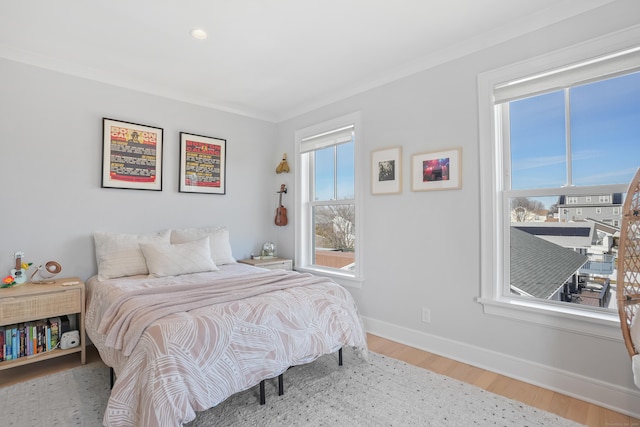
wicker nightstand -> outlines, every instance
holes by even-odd
[[[238,262],[255,266],[271,270],[281,269],[286,270],[292,270],[293,264],[291,259],[287,259],[274,257],[275,258],[271,258],[249,259],[239,260]]]
[[[0,289],[0,326],[4,326],[48,319],[54,317],[72,314],[78,314],[78,326],[80,334],[80,346],[63,350],[56,349],[33,355],[0,362],[0,370],[32,363],[73,353],[79,352],[82,365],[86,362],[84,323],[85,305],[85,292],[84,283],[77,277],[60,279],[51,284],[39,284],[27,283],[6,289]]]

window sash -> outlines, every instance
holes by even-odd
[[[510,205],[510,199],[518,197],[535,197],[566,196],[566,204],[574,206],[576,216],[582,214],[580,199],[585,200],[587,196],[598,195],[598,203],[611,203],[610,196],[605,194],[620,193],[625,193],[627,189],[627,184],[612,184],[585,186],[572,186],[571,166],[567,165],[567,184],[560,187],[523,189],[511,190],[511,184],[512,172],[511,168],[510,135],[510,118],[509,101],[494,106],[496,132],[494,145],[502,149],[502,157],[503,173],[497,190],[501,195],[501,209],[502,213],[496,220],[498,224],[502,223],[501,244],[497,252],[498,262],[501,267],[496,271],[499,288],[498,299],[514,300],[523,299],[530,301],[532,299],[511,294],[510,271],[510,220],[511,216]],[[570,310],[588,312],[593,311],[610,312],[614,310],[585,306],[575,307],[565,302],[540,299],[536,298],[534,303],[540,306],[568,306]],[[566,162],[571,162],[571,145],[569,140],[567,144]],[[613,76],[605,76],[598,78],[592,78],[592,83]],[[618,72],[618,75],[625,75],[636,70]],[[568,127],[570,125],[570,118],[566,117]],[[534,96],[542,93],[529,94],[526,96]],[[570,87],[564,87],[565,92]],[[553,88],[554,92],[559,88]],[[565,96],[565,102],[569,101]],[[571,139],[570,135],[565,137]]]
[[[501,138],[502,116],[495,102],[495,88],[508,81],[514,81],[524,76],[541,74],[547,70],[582,61],[586,59],[637,46],[640,39],[640,27],[636,26],[590,40],[586,42],[478,74],[479,151],[480,195],[480,294],[478,300],[486,314],[506,317],[542,326],[621,342],[618,314],[608,312],[589,312],[582,309],[578,310],[567,305],[540,304],[536,301],[505,297],[503,293],[504,243],[503,173],[509,173],[503,162],[505,149]],[[572,195],[590,187],[565,188],[565,194]],[[540,195],[545,195],[549,190],[537,190]],[[536,191],[529,191],[529,195],[536,195]]]
[[[300,165],[297,169],[296,177],[296,228],[295,245],[296,269],[322,275],[329,275],[341,284],[345,286],[360,288],[364,279],[362,272],[362,252],[364,237],[361,231],[362,227],[362,208],[358,202],[362,195],[362,166],[360,161],[362,148],[361,116],[359,112],[355,112],[295,131],[295,144],[296,156],[300,161]],[[352,204],[355,208],[355,235],[357,240],[355,248],[355,268],[351,270],[332,269],[314,265],[314,252],[315,248],[314,235],[310,230],[313,225],[312,215],[314,206],[329,204]],[[314,182],[315,176],[313,156],[315,150],[333,145],[338,146],[350,141],[353,142],[354,169],[353,198],[336,200],[314,200]]]

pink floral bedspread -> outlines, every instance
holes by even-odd
[[[216,283],[254,271],[261,273],[266,271],[242,264],[223,265],[220,271],[162,278],[138,276],[98,281],[96,276],[87,281],[87,306],[85,322],[87,333],[97,348],[104,362],[115,369],[117,378],[102,422],[107,426],[179,426],[196,418],[196,412],[213,407],[235,393],[254,386],[264,379],[277,376],[289,367],[310,362],[322,355],[333,352],[344,346],[352,346],[366,352],[366,337],[356,306],[349,292],[330,280],[310,280],[308,284],[267,292],[241,299],[206,306],[189,311],[177,311],[152,322],[146,328],[129,356],[125,356],[122,351],[106,345],[106,335],[98,332],[104,313],[126,293],[152,288],[191,286],[200,283],[209,283],[215,289]]]

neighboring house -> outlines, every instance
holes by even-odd
[[[621,210],[623,199],[621,192],[609,194],[582,196],[560,196],[558,202],[558,218],[560,222],[580,221],[589,218],[607,224],[619,227],[621,219]]]
[[[619,233],[619,229],[604,223],[589,219],[584,221],[574,222],[517,223],[513,223],[512,227],[520,230],[565,248],[571,249],[588,257],[588,262],[579,270],[580,274],[602,276],[610,276],[614,271],[614,253],[613,243],[615,234]]]
[[[580,269],[588,260],[587,256],[550,242],[512,226],[511,230],[510,273],[511,293],[551,300],[562,300],[565,283],[570,282]]]

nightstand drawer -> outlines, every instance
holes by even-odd
[[[266,269],[273,270],[281,269],[286,270],[293,270],[293,261],[290,259],[280,258],[274,257],[276,258],[259,258],[239,260],[238,262]]]
[[[284,261],[280,261],[271,263],[260,264],[256,266],[258,266],[266,269],[273,270],[281,269],[286,270],[292,270],[292,261],[290,260],[282,260]]]
[[[0,300],[0,324],[5,325],[13,323],[28,321],[34,319],[39,319],[72,313],[78,313],[82,312],[81,289],[72,289],[61,292],[57,292],[17,297],[8,297]]]

